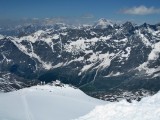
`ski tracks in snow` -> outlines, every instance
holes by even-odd
[[[30,111],[27,100],[26,101],[26,97],[23,90],[21,97],[22,97],[22,101],[24,105],[25,114],[26,116],[26,120],[34,120],[33,117],[32,113]]]

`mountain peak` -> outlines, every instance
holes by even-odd
[[[125,21],[127,22],[123,23],[123,25],[126,25],[135,26],[135,24],[129,21]]]
[[[0,34],[0,39],[4,39],[4,36]]]
[[[95,28],[102,28],[103,29],[109,26],[113,26],[113,23],[111,21],[104,18],[100,18],[102,19],[99,19],[95,25]]]

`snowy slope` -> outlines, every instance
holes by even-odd
[[[103,18],[102,18],[100,19],[99,19],[97,23],[96,23],[94,27],[97,28],[99,28],[103,29],[107,27],[108,26],[113,26],[114,24],[109,20],[107,20]]]
[[[124,101],[113,103],[109,103],[104,106],[98,106],[91,112],[83,117],[75,120],[160,120],[160,92],[155,95],[151,97],[147,97],[142,99],[140,102],[132,101],[132,103],[127,103],[129,102]]]
[[[18,91],[7,93],[1,93],[0,96],[0,120],[71,120],[79,117],[84,115],[93,109],[96,105],[101,104],[105,103],[104,102],[90,97],[86,95],[81,91],[78,89],[76,89],[67,85],[61,86],[63,87],[57,86],[43,85],[45,86],[36,86],[29,88],[22,89]]]

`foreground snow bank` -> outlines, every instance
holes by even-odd
[[[77,118],[86,114],[95,108],[95,106],[102,104],[104,104],[104,101],[102,101],[92,98],[88,96],[78,89],[76,89],[67,85],[61,86],[55,86],[45,85],[43,86],[37,86],[29,88],[26,88],[18,91],[7,93],[1,93],[0,96],[0,120],[71,120]]]
[[[91,112],[83,117],[75,120],[160,120],[160,92],[155,95],[151,97],[148,97],[144,98],[139,102],[134,101],[131,103],[125,102],[127,101],[123,101],[116,103],[109,103],[104,106],[98,106]]]

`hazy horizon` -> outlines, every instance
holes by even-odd
[[[76,1],[72,0],[68,1],[62,0],[33,0],[35,1],[29,0],[16,0],[12,1],[8,0],[1,0],[0,9],[0,24],[6,23],[7,24],[11,22],[22,22],[32,20],[35,22],[36,20],[39,21],[43,20],[47,18],[50,20],[62,21],[74,23],[92,23],[96,21],[101,18],[103,18],[118,22],[132,21],[133,22],[137,24],[141,24],[146,22],[150,24],[154,24],[159,23],[160,19],[160,1],[156,0],[154,2],[151,0],[140,0],[142,1],[136,0],[132,1],[124,0],[119,1],[113,0],[106,0],[108,1],[102,0],[100,1],[96,0],[92,0],[84,1],[86,0]]]

